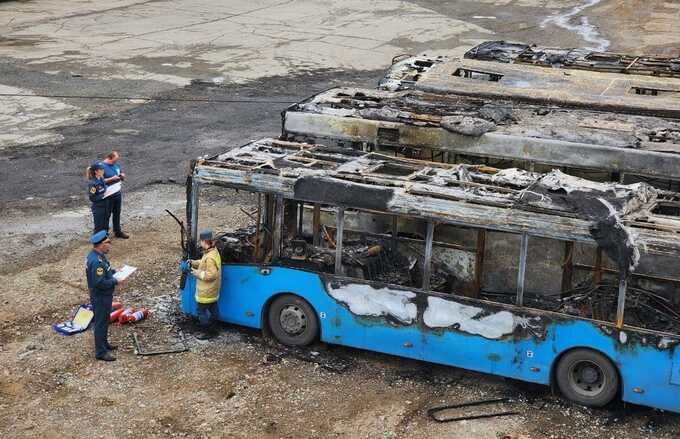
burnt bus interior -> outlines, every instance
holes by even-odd
[[[559,173],[542,174],[513,169],[501,170],[487,166],[425,162],[340,148],[265,139],[196,163],[188,187],[190,224],[197,225],[197,203],[200,185],[211,184],[257,193],[257,203],[247,214],[251,220],[248,227],[221,235],[218,244],[224,263],[273,264],[380,283],[538,309],[676,334],[680,333],[680,267],[676,260],[680,250],[680,221],[677,194],[661,191],[646,185],[605,184],[590,182]],[[605,223],[614,208],[617,223],[602,226],[606,238],[593,241],[587,224],[598,223],[601,213],[591,200],[606,199]],[[620,274],[633,259],[636,266],[625,279]],[[627,242],[610,242],[623,228],[631,234],[616,238]],[[455,204],[440,204],[447,214],[433,215],[438,202]],[[623,304],[621,298],[622,278],[624,286]],[[635,248],[625,247],[635,240]]]
[[[569,174],[595,181],[615,181],[628,184],[645,181],[655,187],[676,192],[680,190],[680,124],[675,118],[622,114],[589,109],[563,108],[553,105],[521,103],[508,100],[456,95],[444,95],[411,90],[395,92],[380,90],[335,87],[291,106],[282,114],[283,122],[282,139],[286,140],[353,148],[362,151],[375,151],[401,157],[446,163],[482,164],[498,168],[516,168],[544,173],[557,169]]]
[[[502,41],[487,41],[469,50],[464,56],[467,59],[531,65],[536,66],[622,74],[680,78],[680,58],[624,54],[612,52],[603,52],[580,48],[556,48]]]

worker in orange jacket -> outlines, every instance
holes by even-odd
[[[215,245],[215,241],[211,230],[206,230],[199,233],[200,243],[203,250],[203,257],[199,260],[189,260],[183,261],[181,267],[183,271],[191,273],[196,279],[196,285],[195,298],[197,306],[197,313],[201,330],[197,335],[198,339],[204,340],[214,336],[214,331],[211,330],[210,325],[211,320],[217,317],[218,313],[217,304],[219,296],[221,281],[221,257]]]

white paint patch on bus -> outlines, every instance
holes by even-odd
[[[516,326],[526,326],[525,318],[518,318],[508,311],[503,311],[479,317],[484,312],[482,308],[463,304],[434,297],[428,297],[428,306],[423,315],[424,324],[431,328],[445,328],[454,326],[461,331],[491,339],[496,339],[512,333]]]
[[[339,287],[334,287],[329,282],[328,287],[329,294],[335,299],[347,305],[352,313],[362,316],[373,316],[377,317],[386,316],[390,316],[405,324],[410,324],[414,322],[417,316],[417,306],[410,301],[417,295],[408,291],[394,290],[387,288],[375,288],[369,285],[358,284],[354,283],[340,285]]]

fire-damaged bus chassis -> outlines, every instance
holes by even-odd
[[[675,393],[680,382],[680,316],[674,279],[648,270],[657,258],[677,258],[680,254],[680,219],[657,213],[662,203],[677,203],[677,195],[643,184],[598,183],[556,172],[542,173],[485,166],[421,161],[343,148],[265,139],[195,163],[188,184],[188,216],[191,240],[197,237],[199,187],[207,184],[259,193],[251,228],[223,235],[220,244],[224,262],[225,296],[230,289],[248,288],[248,296],[225,298],[222,320],[271,330],[284,342],[303,344],[309,327],[324,341],[463,367],[546,384],[556,382],[567,397],[588,405],[600,405],[621,390],[624,400],[680,412]],[[537,259],[528,257],[532,241],[561,243],[565,254],[551,261],[548,254],[539,265],[560,265],[563,271],[556,295],[528,288],[526,275]],[[500,242],[511,236],[516,237],[517,258],[504,261],[506,267],[517,260],[513,289],[489,290],[484,285],[505,267],[488,264]],[[182,292],[184,312],[192,313],[190,281]],[[592,266],[576,264],[576,254],[589,251],[595,259]],[[595,376],[577,365],[597,364]],[[591,383],[576,382],[583,375],[600,377]],[[655,373],[642,373],[637,358]]]

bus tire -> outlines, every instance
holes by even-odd
[[[608,358],[598,352],[587,349],[576,349],[565,354],[559,361],[556,371],[556,381],[563,396],[570,400],[582,405],[590,407],[603,407],[612,401],[618,393],[619,387],[619,376],[615,367]]]
[[[271,304],[268,311],[268,322],[271,332],[278,341],[289,346],[306,346],[316,341],[319,335],[319,326],[316,314],[314,310],[308,302],[297,296],[290,294],[278,296]]]

